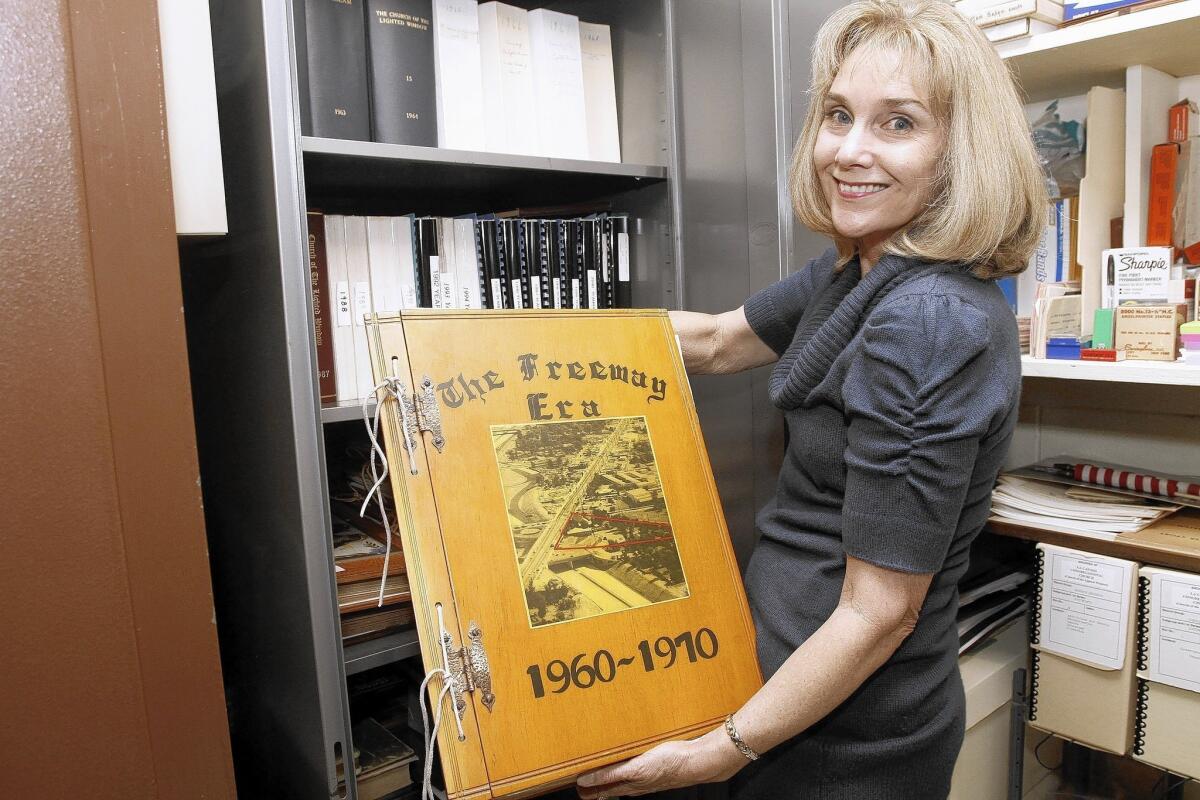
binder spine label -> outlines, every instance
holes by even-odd
[[[336,284],[336,325],[340,327],[347,327],[351,325],[353,316],[351,309],[350,289],[348,281],[338,281]]]
[[[371,299],[369,282],[363,281],[359,281],[354,283],[353,310],[353,322],[356,327],[363,327],[365,324],[364,320],[365,316],[371,313]]]

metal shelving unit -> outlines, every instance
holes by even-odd
[[[306,208],[352,214],[455,214],[602,200],[632,217],[633,304],[645,307],[684,307],[705,311],[734,309],[754,290],[787,274],[793,245],[800,264],[826,247],[817,237],[794,239],[782,192],[790,153],[793,104],[804,102],[804,68],[792,80],[790,49],[807,50],[813,29],[839,3],[835,0],[772,0],[764,4],[729,0],[687,4],[664,0],[515,0],[526,8],[547,6],[612,26],[623,164],[587,162],[318,139],[302,135],[299,115],[297,33],[302,0],[209,0],[230,232],[225,238],[185,243],[181,253],[199,449],[215,598],[239,789],[246,797],[339,798],[336,760],[352,751],[346,677],[417,654],[417,644],[398,635],[342,649],[331,549],[325,442],[350,436],[362,410],[355,404],[321,408],[316,382],[307,257]],[[773,490],[781,431],[758,374],[692,384],[736,548],[744,557],[753,542],[753,511]],[[685,268],[684,249],[697,255]]]
[[[298,30],[303,31],[302,0],[211,0],[215,65],[230,226],[228,237],[187,245],[182,255],[198,434],[221,646],[240,789],[249,796],[339,797],[338,762],[353,752],[346,677],[420,654],[415,634],[403,632],[343,648],[336,596],[325,453],[326,424],[361,419],[358,403],[321,408],[317,390],[308,274],[306,208],[355,214],[456,214],[600,200],[632,215],[633,294],[638,306],[676,307],[682,280],[679,255],[674,43],[671,34],[672,0],[582,0],[551,5],[612,27],[624,163],[613,164],[322,139],[302,135],[298,96]]]

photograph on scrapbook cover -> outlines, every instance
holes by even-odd
[[[645,418],[637,417],[526,423],[491,426],[491,436],[498,464],[513,543],[531,626],[535,628],[684,598],[689,595]]]

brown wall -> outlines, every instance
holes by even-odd
[[[227,798],[235,795],[216,639],[196,458],[170,188],[154,0],[29,2],[3,0],[0,11],[0,294],[0,387],[0,763],[4,763],[4,796],[47,798]]]

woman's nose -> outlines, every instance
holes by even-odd
[[[870,133],[863,124],[856,124],[847,133],[843,139],[836,155],[836,162],[839,167],[845,169],[853,167],[870,167],[873,163],[873,151]]]

